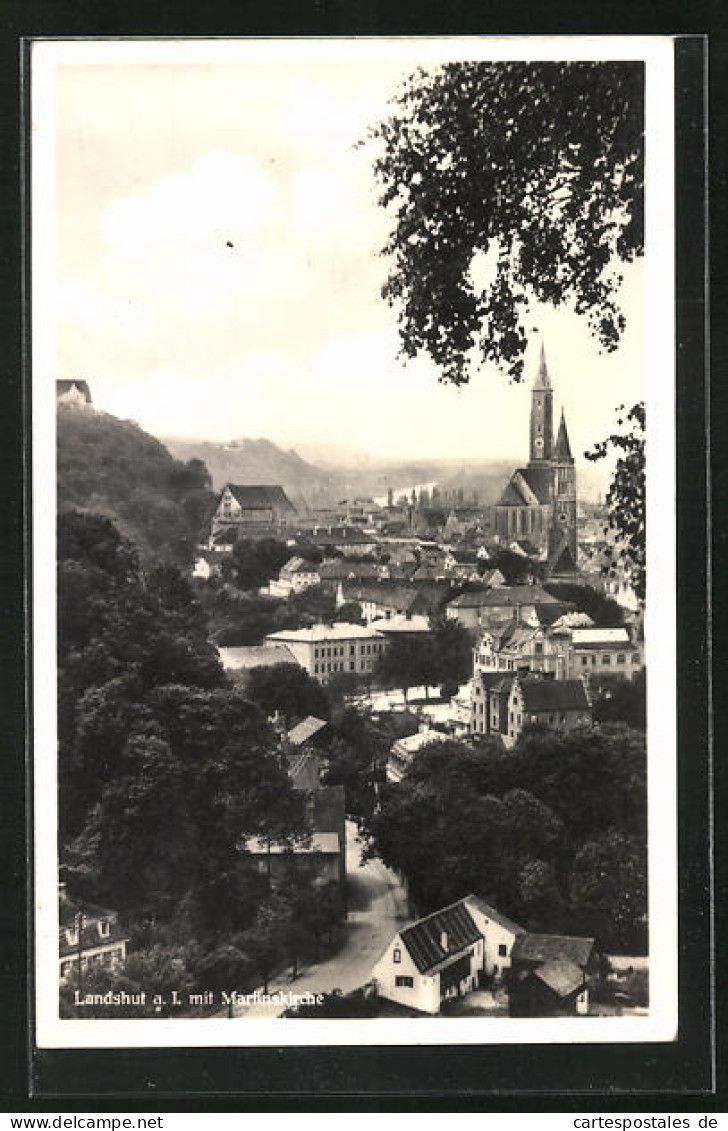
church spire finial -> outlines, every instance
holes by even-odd
[[[534,387],[536,389],[551,389],[551,385],[546,363],[544,340],[542,336],[541,340],[539,364]]]

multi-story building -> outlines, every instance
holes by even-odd
[[[283,630],[270,634],[266,638],[267,644],[284,644],[309,675],[323,683],[338,675],[345,674],[371,674],[387,645],[387,641],[379,632],[368,627],[345,623],[319,624],[296,630]]]
[[[476,675],[473,679],[471,725],[471,733],[479,735],[495,734],[501,737],[506,748],[513,746],[526,725],[537,723],[565,730],[592,724],[592,712],[584,683],[580,680],[556,680],[550,677],[493,672]]]
[[[228,483],[222,490],[212,522],[209,548],[214,548],[216,536],[222,531],[234,534],[233,542],[238,537],[254,536],[260,532],[287,528],[295,518],[296,510],[280,485],[257,485]]]
[[[632,642],[628,629],[623,627],[611,628],[592,628],[573,628],[570,633],[569,672],[572,677],[579,677],[599,675],[615,675],[631,679],[643,667],[643,659],[640,647]]]
[[[120,927],[117,912],[85,902],[74,901],[69,898],[63,883],[59,887],[59,971],[61,979],[67,979],[76,972],[82,975],[85,970],[94,967],[110,968],[125,962],[128,938]]]

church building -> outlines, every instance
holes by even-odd
[[[525,538],[534,544],[545,558],[549,575],[574,575],[577,571],[576,470],[570,447],[565,417],[562,409],[558,432],[554,441],[553,420],[553,392],[542,343],[539,366],[532,391],[530,422],[529,465],[515,470],[495,510],[495,532],[505,543]]]

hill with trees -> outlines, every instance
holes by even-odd
[[[120,533],[135,544],[146,564],[165,562],[187,565],[191,560],[195,545],[205,533],[215,506],[210,477],[204,464],[199,459],[176,460],[160,441],[145,432],[135,422],[121,420],[107,413],[81,411],[71,406],[59,405],[57,415],[57,493],[59,513],[72,509],[111,518]]]

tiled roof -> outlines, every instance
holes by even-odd
[[[218,651],[224,669],[228,671],[243,670],[250,670],[256,668],[273,666],[277,664],[298,664],[292,652],[283,645],[257,646],[219,647]]]
[[[541,504],[547,504],[551,502],[551,492],[553,481],[553,472],[551,468],[538,466],[518,469],[519,472]]]
[[[428,744],[445,740],[445,737],[441,732],[432,730],[423,730],[409,736],[398,739],[393,743],[393,747],[407,754],[413,754]]]
[[[446,959],[478,941],[482,936],[469,913],[465,900],[461,900],[454,904],[433,913],[400,932],[400,937],[420,973],[425,973]],[[447,947],[441,946],[444,940]]]
[[[217,531],[212,538],[213,544],[220,545],[234,544],[237,540],[238,532],[236,527],[232,526],[228,526]]]
[[[602,647],[612,645],[627,647],[630,643],[629,633],[626,628],[573,628],[572,633],[572,642],[575,647],[584,646],[597,646]]]
[[[276,642],[305,642],[314,643],[332,641],[381,638],[381,634],[364,626],[342,622],[334,624],[317,624],[309,627],[296,630],[282,630],[268,635],[265,639]]]
[[[385,635],[401,633],[409,634],[420,633],[431,633],[432,629],[428,618],[422,615],[403,616],[398,614],[388,619],[384,618],[371,621],[371,628],[377,630]]]
[[[490,590],[486,589],[478,589],[461,594],[448,602],[448,608],[478,608],[486,605],[486,598]]]
[[[516,543],[521,550],[528,556],[533,557],[537,557],[539,553],[538,548],[528,539],[517,539]]]
[[[129,940],[119,925],[116,912],[90,903],[78,903],[71,901],[63,892],[59,899],[59,955],[63,957],[78,954],[80,944],[66,933],[75,931],[78,914],[82,914],[84,918],[80,942],[81,952]],[[107,933],[102,935],[100,924],[107,923]]]
[[[525,679],[520,682],[523,698],[525,711],[535,713],[547,711],[589,710],[589,704],[584,685],[580,680]]]
[[[473,904],[477,909],[485,918],[489,919],[515,934],[525,934],[524,928],[509,918],[487,903],[475,894],[467,895],[465,900],[466,904]]]
[[[532,974],[541,981],[558,996],[564,998],[569,996],[584,986],[584,975],[579,966],[569,961],[552,961],[538,967]]]
[[[280,571],[281,575],[288,575],[304,573],[318,573],[317,567],[310,562],[300,557],[296,556],[287,561]]]
[[[295,508],[286,495],[281,485],[256,485],[227,483],[227,487],[242,508],[249,510],[278,508],[294,513]]]
[[[582,969],[586,967],[594,948],[595,939],[579,937],[528,933],[521,935],[514,942],[512,953],[513,960],[523,961],[542,964],[563,961],[571,962]]]
[[[326,721],[313,716],[308,716],[289,731],[287,737],[290,744],[295,746],[300,745],[315,735],[328,725]]]

